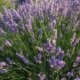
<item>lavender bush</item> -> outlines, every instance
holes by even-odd
[[[17,10],[10,8],[12,9],[6,9],[6,7],[4,5],[2,8],[2,13],[0,13],[0,80],[80,80],[80,17],[79,12],[80,14],[79,0],[75,1],[77,0],[71,1],[73,0],[68,1],[64,0],[55,0],[48,2],[50,1],[45,0],[38,2],[33,2],[32,0],[28,0],[27,2],[19,6]],[[75,10],[74,8],[73,5],[75,5]]]

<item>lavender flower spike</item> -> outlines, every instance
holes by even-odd
[[[67,74],[68,78],[69,77],[73,76],[73,71],[69,71]]]
[[[52,56],[50,60],[49,59],[50,65],[52,68],[55,67],[56,62],[55,64],[56,60],[55,56]]]
[[[80,78],[76,78],[73,80],[80,80]]]
[[[15,9],[10,9],[10,13],[11,13],[14,21],[18,23],[21,19],[22,21],[22,18],[19,14]]]
[[[6,67],[7,66],[6,62],[0,62],[0,67]]]
[[[19,57],[25,64],[29,64],[29,60],[26,59],[25,56],[21,55],[23,54],[17,53],[16,52],[17,57]]]
[[[65,77],[63,78],[60,79],[62,80],[67,80]]]
[[[45,80],[45,74],[41,72],[37,75],[39,76],[39,80]]]
[[[7,46],[12,46],[12,43],[11,45],[10,41],[7,40],[3,43]]]
[[[42,62],[42,54],[40,52],[35,58],[36,62],[41,64]]]
[[[66,64],[65,61],[62,61],[57,59],[56,62],[56,67],[59,69],[63,68],[65,65]]]
[[[6,69],[0,69],[0,74],[3,74],[8,72],[8,70]]]

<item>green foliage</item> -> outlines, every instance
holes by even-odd
[[[14,6],[11,1],[4,0],[0,0],[0,13],[2,10],[2,6],[6,6],[6,8],[8,8],[13,7],[14,9]]]

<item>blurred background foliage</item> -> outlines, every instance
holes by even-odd
[[[7,8],[14,7],[14,3],[12,3],[12,0],[0,0],[0,13],[2,9],[1,10],[2,6],[6,6]]]

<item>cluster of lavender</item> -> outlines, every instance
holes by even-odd
[[[80,35],[80,29],[79,24],[80,26],[80,20],[79,16],[80,10],[79,6],[80,0],[73,0],[75,1],[69,0],[53,0],[51,1],[45,0],[33,2],[33,0],[27,0],[27,2],[22,5],[21,4],[17,10],[10,8],[12,9],[6,9],[3,5],[2,10],[3,10],[1,14],[0,12],[0,75],[1,73],[0,78],[2,80],[12,79],[10,80],[80,80]]]

